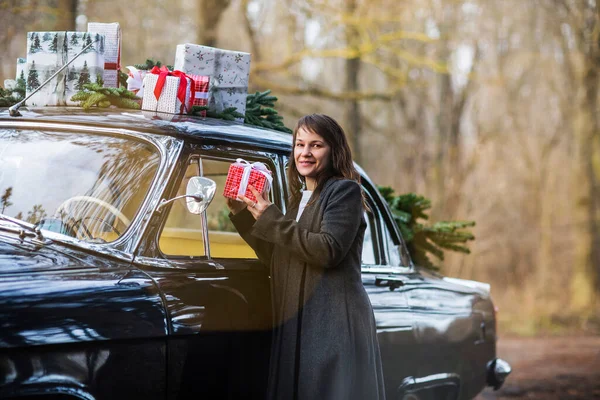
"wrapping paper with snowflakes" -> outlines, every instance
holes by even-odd
[[[160,78],[160,74],[148,73],[144,76],[143,87],[144,93],[142,101],[142,110],[174,114],[183,114],[189,111],[193,102],[192,90],[193,80],[185,75],[185,82],[183,83],[180,76],[165,76],[164,85],[158,94],[155,90]],[[184,91],[185,95],[183,96],[180,90]]]
[[[226,50],[193,44],[181,44],[177,46],[174,68],[189,74],[210,76],[209,89],[209,99],[208,103],[209,109],[220,112],[229,107],[235,107],[240,114],[245,114],[250,67],[251,55],[248,53]],[[243,118],[239,118],[238,121],[243,122]]]
[[[104,87],[119,87],[118,73],[121,68],[121,31],[119,23],[100,23],[90,22],[88,25],[88,32],[96,32],[105,35],[105,51],[104,55],[105,59],[103,81],[104,79]]]
[[[249,163],[242,159],[238,159],[230,165],[225,184],[223,195],[228,198],[238,200],[238,195],[242,194],[253,201],[256,201],[256,198],[248,188],[248,185],[252,185],[260,194],[270,190],[272,179],[271,173],[265,165],[259,162]]]
[[[86,50],[54,78],[26,101],[29,106],[63,105],[77,105],[78,102],[71,101],[71,97],[83,88],[84,84],[97,82],[97,77],[103,77],[104,71],[104,59],[105,35],[97,33],[61,31],[57,32],[28,32],[27,41],[26,90],[28,96],[70,60],[87,46],[91,44]]]

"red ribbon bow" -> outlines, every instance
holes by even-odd
[[[154,89],[154,94],[158,102],[159,99],[166,81],[166,76],[173,76],[181,78],[178,88],[177,97],[181,103],[180,114],[185,111],[189,111],[185,101],[188,81],[189,78],[191,82],[190,92],[191,92],[189,104],[193,105],[195,98],[195,84],[193,79],[183,72],[178,70],[170,71],[164,66],[159,68],[155,66],[149,73],[159,75],[156,85]]]

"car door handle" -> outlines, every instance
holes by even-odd
[[[405,285],[405,279],[401,277],[392,275],[382,276],[380,275],[375,277],[375,286],[381,287],[388,286],[390,291],[394,291],[395,289]]]

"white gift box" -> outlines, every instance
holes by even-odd
[[[104,87],[119,87],[118,73],[121,68],[120,62],[121,54],[121,31],[119,23],[100,23],[90,22],[88,25],[88,32],[100,33],[105,35],[104,58],[105,59],[103,81],[104,79]]]
[[[84,48],[87,44],[93,43],[90,47],[30,98],[26,103],[31,106],[62,105],[75,105],[79,103],[71,101],[71,97],[83,88],[83,84],[96,82],[98,76],[102,77],[104,72],[104,35],[98,33],[58,31],[60,32],[29,32],[27,42],[27,58],[26,91],[29,95]]]
[[[175,62],[173,68],[189,74],[206,76],[210,76],[209,91],[209,99],[208,103],[209,109],[220,112],[229,107],[235,107],[240,114],[245,114],[250,67],[251,55],[248,53],[226,50],[188,43],[177,45]],[[243,123],[243,117],[237,120]]]
[[[181,79],[177,76],[167,76],[158,100],[154,92],[159,78],[158,74],[147,73],[144,78],[143,85],[143,91],[142,110],[174,114],[183,114],[188,112],[191,108],[191,87],[194,83],[191,79],[186,77],[186,91],[185,100],[183,103],[177,96]]]
[[[178,115],[179,114],[166,113],[162,112],[154,111],[141,110],[142,115],[147,119],[153,120],[172,121],[176,119],[177,118],[183,118]]]

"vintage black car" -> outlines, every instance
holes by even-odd
[[[23,116],[11,117],[7,110],[0,111],[0,392],[1,399],[260,399],[265,394],[271,330],[271,308],[268,270],[232,227],[222,193],[229,165],[238,158],[266,163],[274,175],[271,200],[285,211],[287,194],[285,170],[291,148],[291,135],[232,122],[116,109],[88,112],[78,108],[51,107],[21,111]],[[488,284],[443,277],[413,266],[389,209],[371,180],[360,170],[371,211],[365,214],[368,224],[363,253],[363,281],[375,310],[388,399],[471,399],[487,385],[499,387],[511,368],[496,356],[496,319]]]

